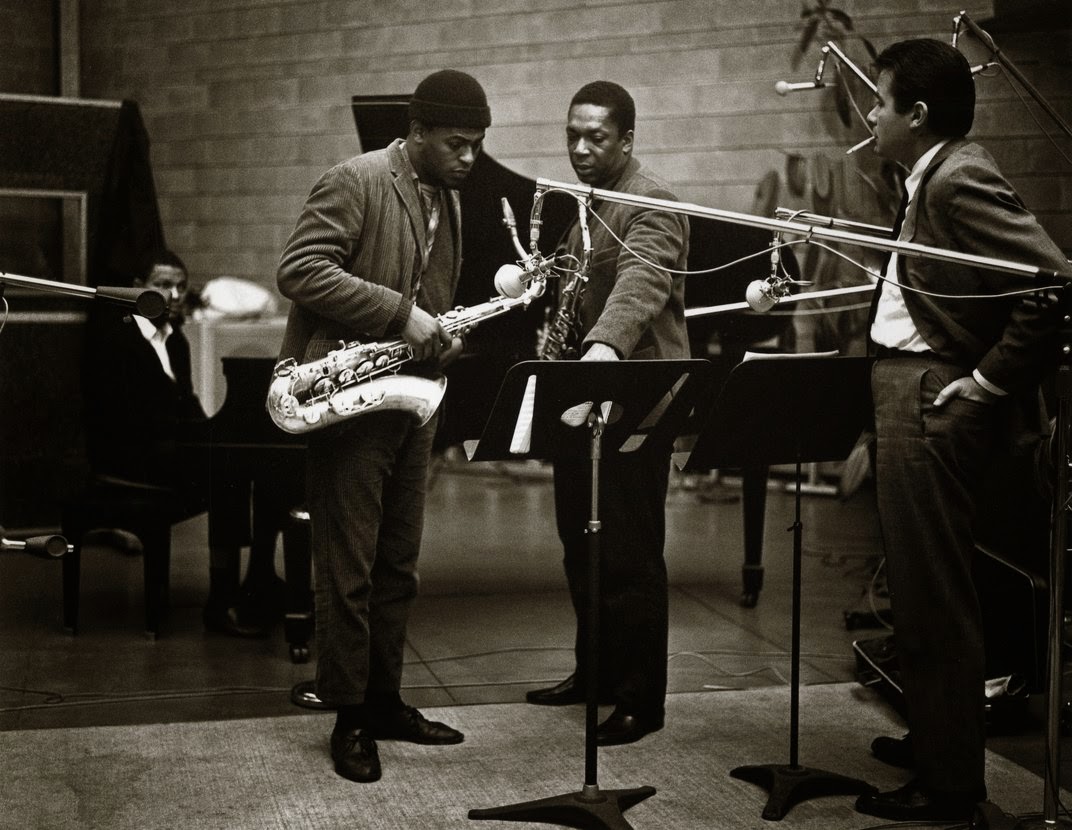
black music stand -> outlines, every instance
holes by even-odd
[[[865,781],[798,765],[802,529],[801,516],[801,463],[846,459],[868,420],[871,407],[869,358],[790,355],[769,355],[742,362],[731,372],[683,469],[687,471],[708,471],[715,468],[757,466],[796,463],[795,513],[793,547],[790,739],[789,765],[768,764],[734,768],[729,775],[768,788],[770,795],[761,817],[767,820],[781,820],[793,805],[812,796],[871,793],[878,791]]]
[[[592,491],[590,520],[587,525],[589,569],[586,687],[585,782],[580,791],[527,802],[469,811],[469,819],[551,823],[578,828],[631,829],[622,812],[656,793],[651,786],[601,791],[598,786],[596,730],[598,715],[599,547],[601,524],[598,513],[599,463],[604,452],[617,452],[627,446],[635,451],[648,444],[670,448],[677,431],[690,415],[710,365],[702,360],[602,362],[564,361],[528,361],[513,366],[506,375],[480,441],[469,455],[470,461],[576,458],[586,456],[592,461]],[[672,391],[672,403],[660,411],[660,402]],[[564,422],[564,416],[572,415],[573,427]]]

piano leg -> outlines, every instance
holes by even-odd
[[[762,587],[764,571],[762,563],[765,511],[769,467],[751,467],[742,469],[742,497],[744,552],[742,571],[743,588],[740,603],[743,607],[753,608],[757,605],[759,593]]]
[[[284,620],[285,635],[290,648],[291,661],[295,663],[306,663],[309,659],[309,643],[313,626],[313,609],[311,599],[311,574],[312,570],[309,513],[302,507],[296,507],[289,511],[283,533],[283,549],[286,587],[286,614]]]

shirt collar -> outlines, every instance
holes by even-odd
[[[132,315],[135,322],[144,338],[149,341],[156,339],[164,341],[172,334],[173,329],[170,322],[166,322],[163,327],[158,327],[151,321],[139,315]]]
[[[913,199],[916,190],[921,182],[924,172],[940,150],[949,142],[948,139],[938,142],[929,149],[916,161],[911,170],[909,175],[905,181],[905,189],[909,202]]]

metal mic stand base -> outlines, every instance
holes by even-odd
[[[821,770],[800,766],[767,764],[742,766],[732,769],[729,776],[760,786],[769,791],[769,797],[762,813],[762,818],[771,821],[781,820],[795,804],[812,798],[826,795],[859,794],[873,793],[875,788],[861,780]]]
[[[632,830],[632,826],[624,819],[622,812],[656,793],[655,788],[648,786],[626,789],[604,790],[586,785],[580,792],[492,808],[470,810],[467,817],[472,820],[490,819],[502,821],[527,822],[555,824],[568,827],[596,830]]]

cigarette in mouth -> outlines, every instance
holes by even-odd
[[[861,149],[869,144],[875,140],[875,136],[872,135],[858,143],[846,151],[846,154],[851,154]]]

